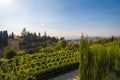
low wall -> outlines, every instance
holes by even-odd
[[[54,77],[59,75],[62,74],[69,72],[78,68],[79,67],[79,63],[74,63],[76,64],[72,64],[68,66],[66,66],[62,68],[60,68],[53,70],[48,71],[44,73],[42,73],[36,76],[37,80],[47,80]]]

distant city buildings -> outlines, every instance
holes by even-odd
[[[72,43],[76,44],[80,44],[80,39],[74,39],[70,40],[67,40],[68,44],[72,44]],[[94,37],[96,38],[92,38],[86,37],[88,38],[84,38],[87,39],[89,43],[95,42],[100,39],[102,38]]]
[[[68,40],[68,44],[70,44],[74,43],[75,44],[79,44],[80,42],[79,38],[78,40]]]

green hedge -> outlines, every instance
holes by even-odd
[[[32,78],[33,80],[36,79],[36,76],[42,73],[43,73],[54,70],[60,68],[65,68],[63,67],[76,63],[80,62],[79,61],[79,52],[65,51],[58,51],[60,52],[48,53],[43,53],[29,54],[21,56],[17,56],[13,58],[8,60],[9,61],[2,62],[0,66],[0,80],[5,80],[10,79],[8,80],[13,80],[14,77],[14,80],[24,80],[30,78],[30,79]]]

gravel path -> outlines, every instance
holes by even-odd
[[[68,73],[66,73],[64,74],[51,79],[48,80],[78,80],[78,69],[75,70]]]

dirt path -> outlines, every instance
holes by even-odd
[[[75,70],[71,72],[67,73],[64,74],[51,79],[48,80],[78,80],[78,69]]]

